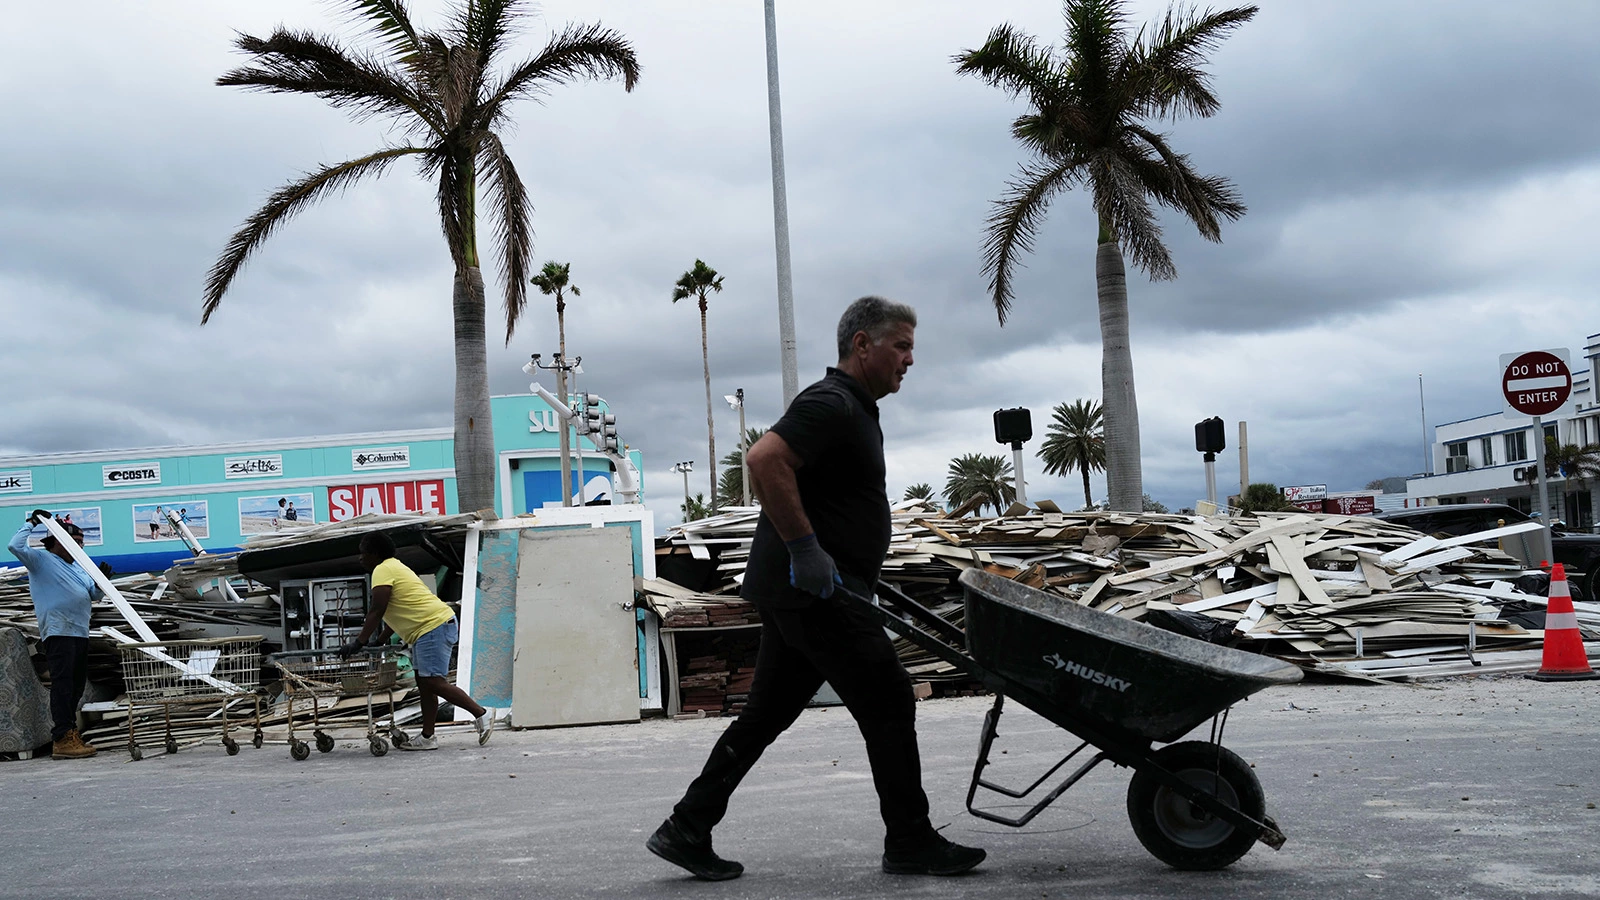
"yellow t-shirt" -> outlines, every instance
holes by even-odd
[[[372,571],[371,584],[374,589],[386,585],[391,588],[391,595],[383,617],[384,622],[409,644],[414,644],[417,639],[452,619],[454,614],[450,607],[436,597],[421,581],[415,573],[396,558],[392,557],[383,561]]]

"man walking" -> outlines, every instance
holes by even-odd
[[[985,858],[984,850],[956,845],[934,831],[921,781],[912,686],[880,624],[833,595],[840,584],[859,594],[871,593],[889,544],[891,527],[877,400],[896,391],[912,362],[916,314],[909,306],[869,296],[850,304],[837,325],[838,365],[796,397],[782,418],[747,451],[752,487],[763,503],[740,594],[760,608],[762,626],[757,664],[747,706],[717,741],[702,771],[646,845],[650,851],[707,881],[738,878],[744,867],[713,852],[710,833],[725,815],[731,795],[768,745],[795,721],[824,680],[840,695],[864,737],[886,832],[882,867],[888,873],[950,875],[971,869]]]
[[[77,708],[86,684],[88,665],[88,640],[92,600],[102,595],[91,576],[75,563],[70,552],[51,535],[45,537],[41,549],[27,545],[33,528],[52,513],[36,508],[8,543],[8,550],[27,567],[29,588],[50,675],[52,727],[52,759],[74,759],[94,756],[97,750],[83,741],[77,729]],[[84,535],[78,526],[69,522],[60,526],[81,547]]]
[[[371,590],[367,617],[357,638],[340,647],[340,656],[347,657],[359,652],[370,637],[384,628],[400,635],[411,647],[413,669],[421,701],[421,734],[398,746],[404,750],[421,751],[438,749],[434,733],[440,697],[472,714],[480,745],[487,743],[493,731],[489,711],[447,679],[451,655],[459,636],[454,611],[427,588],[414,572],[396,558],[393,541],[383,532],[370,532],[363,536],[359,544],[361,564],[371,572]]]

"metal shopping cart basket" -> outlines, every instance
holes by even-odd
[[[123,678],[129,706],[127,748],[132,760],[143,758],[135,733],[140,711],[160,707],[163,714],[166,753],[177,753],[178,743],[173,731],[172,707],[217,705],[214,717],[220,720],[222,743],[228,755],[236,755],[240,747],[230,734],[231,708],[245,702],[252,706],[255,726],[253,744],[259,748],[263,742],[259,685],[261,635],[236,637],[119,644]]]
[[[413,681],[401,675],[400,657],[406,652],[397,646],[366,647],[347,658],[341,658],[337,649],[282,652],[270,655],[267,660],[281,671],[288,702],[288,742],[293,759],[304,761],[310,754],[310,745],[295,737],[295,706],[297,701],[311,700],[313,735],[317,749],[324,753],[331,751],[336,743],[326,730],[350,725],[325,725],[321,720],[325,699],[330,708],[346,698],[366,695],[365,731],[372,756],[384,756],[390,747],[385,735],[397,745],[403,745],[408,737],[395,723],[395,691],[409,688]],[[374,714],[374,695],[386,695],[388,723],[381,729]]]

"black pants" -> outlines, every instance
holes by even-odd
[[[869,619],[867,614],[829,598],[802,609],[775,609],[763,604],[759,652],[748,704],[716,743],[702,771],[674,809],[674,820],[693,837],[707,837],[724,816],[732,793],[763,752],[796,719],[825,680],[834,688],[856,721],[865,741],[889,845],[915,844],[932,836],[927,798],[921,786],[920,763],[915,730],[915,702],[910,681],[881,626]]]
[[[85,637],[53,636],[43,641],[51,683],[52,741],[61,740],[69,730],[75,729],[78,704],[86,684],[89,640]]]

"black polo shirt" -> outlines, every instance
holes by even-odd
[[[771,430],[784,440],[803,462],[796,475],[801,503],[823,549],[831,555],[841,573],[864,583],[850,586],[858,591],[875,584],[890,542],[891,529],[882,436],[876,401],[862,384],[853,377],[830,366],[825,378],[802,391]],[[744,598],[784,607],[806,606],[816,597],[790,586],[788,548],[765,512],[758,520],[741,592]]]

